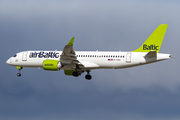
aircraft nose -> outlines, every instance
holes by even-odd
[[[10,65],[11,63],[11,58],[9,58],[6,62],[6,64]]]
[[[6,61],[6,64],[8,64],[8,66],[10,62],[9,59]]]

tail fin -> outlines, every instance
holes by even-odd
[[[159,25],[156,29],[143,44],[137,49],[131,52],[143,52],[156,51],[158,53],[160,49],[164,36],[166,32],[166,30],[168,26],[168,24],[163,24]]]

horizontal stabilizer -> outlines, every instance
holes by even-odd
[[[153,57],[157,57],[157,51],[152,51],[148,52],[145,56],[145,57],[149,57],[149,58]]]

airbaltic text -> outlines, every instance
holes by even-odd
[[[36,57],[41,58],[58,58],[59,57],[59,53],[55,52],[31,52],[29,56],[29,58],[38,58]]]

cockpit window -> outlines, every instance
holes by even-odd
[[[12,56],[14,57],[18,56],[16,55]]]

